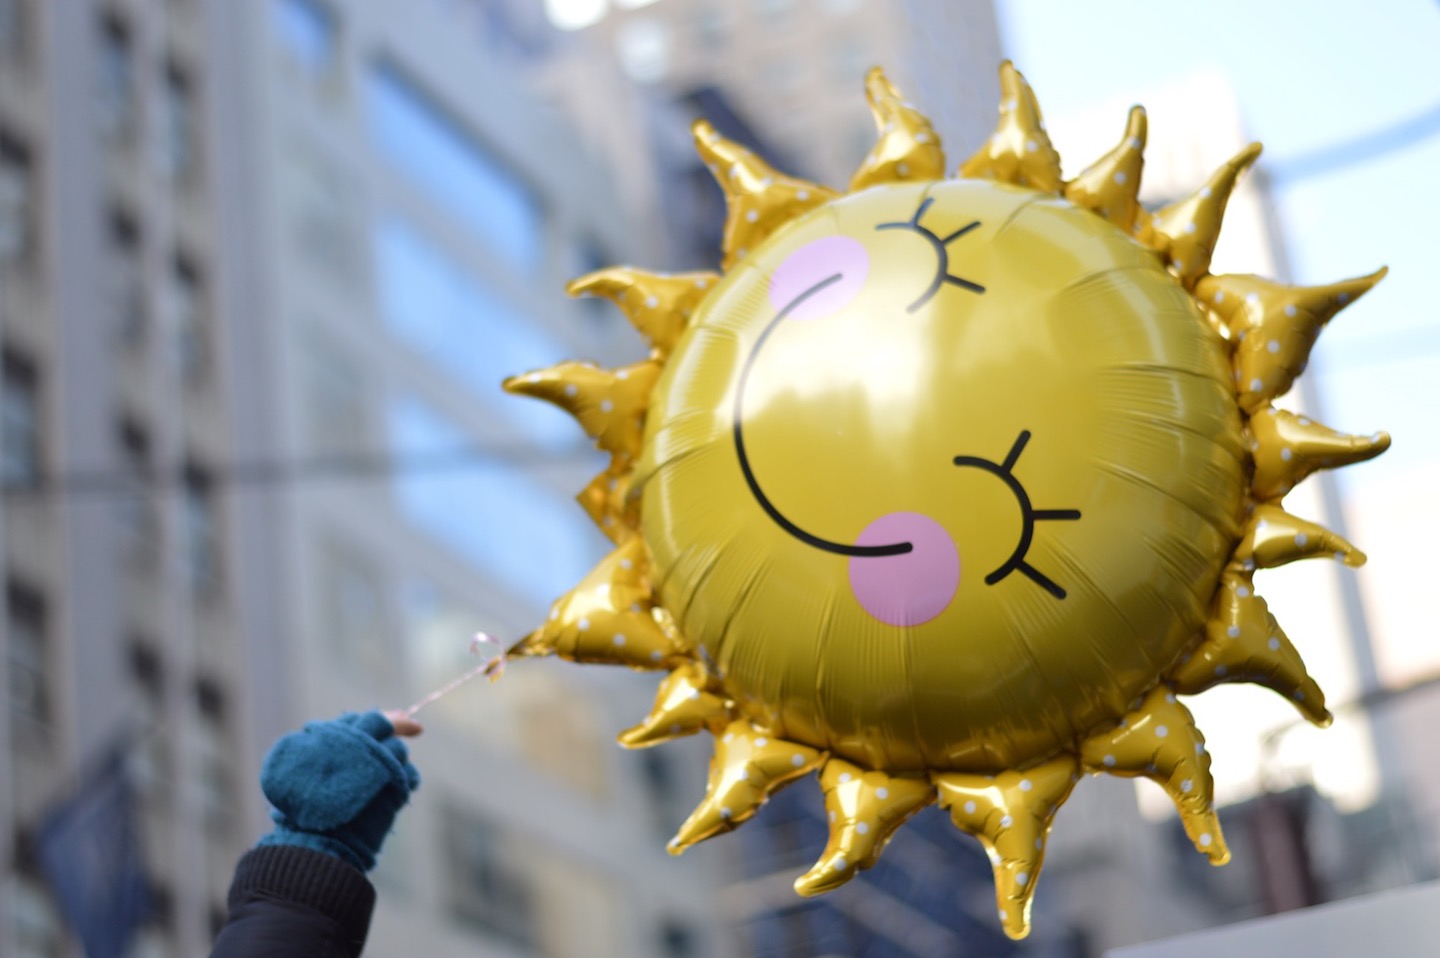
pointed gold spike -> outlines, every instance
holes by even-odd
[[[836,198],[835,192],[813,183],[781,174],[747,149],[721,136],[707,120],[697,120],[692,127],[698,151],[725,193],[727,200],[727,218],[724,231],[722,267],[727,270],[781,226],[807,211]]]
[[[567,362],[545,369],[506,379],[502,387],[508,392],[540,398],[561,407],[574,416],[601,450],[633,458],[640,453],[644,421],[651,390],[661,371],[661,364],[651,359],[610,371],[585,363]]]
[[[1193,288],[1197,280],[1207,273],[1221,229],[1224,213],[1230,196],[1241,175],[1261,154],[1260,144],[1251,144],[1220,168],[1200,190],[1186,198],[1157,211],[1139,231],[1139,239],[1163,255],[1187,289]]]
[[[829,840],[821,857],[811,869],[794,882],[796,892],[807,898],[833,890],[851,879],[857,872],[873,865],[894,833],[905,821],[934,800],[936,790],[924,779],[893,777],[880,771],[868,771],[837,758],[831,758],[824,766],[820,778],[829,820]]]
[[[903,99],[878,66],[870,70],[866,79],[866,93],[880,136],[852,178],[850,192],[856,192],[881,183],[939,180],[945,176],[945,159],[940,140],[929,119]]]
[[[940,806],[948,810],[955,826],[980,840],[991,860],[1002,925],[1008,937],[1020,940],[1030,931],[1030,910],[1036,883],[1043,862],[1045,841],[1057,809],[1068,797],[1079,775],[1076,756],[1064,754],[1023,771],[1011,771],[992,776],[962,773],[939,773],[932,775]]]
[[[1119,144],[1064,187],[1064,196],[1073,203],[1093,211],[1127,233],[1133,229],[1140,206],[1137,198],[1144,161],[1144,152],[1147,136],[1147,118],[1143,107],[1135,106],[1130,110],[1125,135]]]
[[[1289,286],[1251,275],[1230,274],[1204,277],[1196,286],[1195,295],[1226,321],[1234,347],[1233,361],[1240,405],[1249,414],[1285,393],[1307,365],[1310,352],[1321,330],[1336,313],[1363,295],[1389,272],[1384,267],[1372,274],[1332,284],[1311,287]]]
[[[754,815],[772,792],[816,768],[824,761],[827,753],[807,746],[774,738],[742,718],[730,723],[717,738],[709,772],[706,796],[666,847],[671,854],[679,854],[696,843],[734,829]]]
[[[1245,526],[1241,541],[1233,555],[1234,560],[1263,569],[1274,568],[1300,559],[1333,556],[1353,568],[1364,565],[1368,557],[1342,537],[1318,525],[1291,515],[1278,505],[1262,504],[1256,506]]]
[[[1255,498],[1263,500],[1279,500],[1301,481],[1319,469],[1344,466],[1374,458],[1388,449],[1392,440],[1386,432],[1377,432],[1369,436],[1348,435],[1330,429],[1303,416],[1266,406],[1251,415],[1249,426],[1254,442],[1255,471],[1251,486]]]
[[[1185,706],[1179,703],[1174,690],[1163,683],[1147,694],[1136,709],[1126,715],[1116,728],[1090,737],[1081,744],[1081,760],[1087,771],[1127,777],[1147,777],[1161,785],[1178,808],[1184,827],[1196,848],[1215,865],[1222,865],[1230,859],[1213,806],[1213,781],[1210,771],[1210,757],[1203,747],[1204,740]]]
[[[639,501],[628,496],[633,472],[633,461],[627,456],[617,454],[612,456],[611,463],[604,471],[596,475],[576,498],[586,512],[607,537],[617,544],[623,544],[639,533]]]
[[[1266,602],[1253,591],[1253,573],[1236,564],[1224,572],[1214,611],[1206,627],[1206,638],[1172,670],[1169,680],[1180,694],[1197,694],[1221,683],[1244,682],[1265,686],[1291,701],[1307,720],[1323,728],[1331,724],[1332,717],[1326,708],[1324,693],[1308,673],[1299,654],[1268,609]]]
[[[667,614],[655,604],[648,580],[643,540],[636,538],[609,553],[576,587],[553,603],[546,622],[514,646],[508,654],[512,657],[555,655],[575,662],[617,664],[644,670],[672,668],[689,661],[689,652]]]
[[[958,175],[970,178],[986,178],[1028,187],[1042,192],[1059,193],[1061,184],[1060,160],[1048,137],[1035,95],[1019,71],[1007,60],[1000,66],[1001,100],[997,127],[985,145],[961,165]]]
[[[697,661],[678,665],[660,684],[652,709],[643,722],[621,733],[616,740],[624,747],[633,749],[649,747],[676,738],[693,734],[706,727],[717,735],[732,718],[730,704],[722,697],[709,691],[710,680],[703,665]]]
[[[718,282],[718,275],[710,272],[694,272],[674,274],[658,274],[627,267],[612,267],[585,275],[568,283],[565,291],[572,296],[598,296],[608,299],[622,309],[631,323],[650,342],[652,359],[663,360],[673,349],[698,304]]]

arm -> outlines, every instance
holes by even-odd
[[[418,734],[421,726],[408,719],[371,712],[308,725],[278,741],[266,759],[261,778],[262,788],[274,808],[275,829],[239,861],[229,896],[229,918],[215,943],[211,958],[353,958],[361,953],[376,895],[364,873],[372,868],[395,816],[419,783],[418,771],[409,763],[406,745],[394,736]]]

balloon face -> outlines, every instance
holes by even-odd
[[[1007,768],[1073,740],[1079,730],[1120,714],[1152,683],[1156,662],[1173,660],[1199,627],[1238,528],[1244,481],[1241,427],[1221,341],[1205,326],[1189,296],[1149,251],[1108,223],[1059,199],[987,180],[874,187],[813,212],[746,256],[696,314],[654,391],[636,484],[644,491],[645,536],[663,599],[682,633],[699,639],[749,717],[782,735],[876,768],[979,770]]]
[[[1203,738],[1180,698],[1228,681],[1260,684],[1282,694],[1315,724],[1329,723],[1323,695],[1253,584],[1254,571],[1313,556],[1365,561],[1346,540],[1284,511],[1282,497],[1316,469],[1358,462],[1385,451],[1388,435],[1347,436],[1271,405],[1298,377],[1322,327],[1384,274],[1306,288],[1208,271],[1229,194],[1260,148],[1246,148],[1192,195],[1151,214],[1136,201],[1146,134],[1144,110],[1133,109],[1120,144],[1067,183],[1024,77],[1004,63],[997,130],[950,180],[934,128],[874,70],[866,83],[880,136],[844,195],[783,174],[699,121],[696,146],[728,197],[721,274],[606,269],[574,281],[570,292],[611,298],[651,344],[648,359],[612,371],[572,362],[507,380],[505,387],[567,408],[611,460],[578,498],[616,548],[510,652],[667,671],[645,720],[619,737],[630,748],[709,731],[715,747],[704,798],[669,845],[673,853],[744,824],[776,789],[816,771],[831,834],[822,858],[794,884],[799,895],[823,894],[874,864],[895,829],[932,802],[988,849],[1005,933],[1023,938],[1051,824],[1082,772],[1150,778],[1169,794],[1195,847],[1217,865],[1227,860]]]

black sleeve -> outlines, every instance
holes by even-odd
[[[375,901],[375,890],[360,870],[328,854],[292,846],[259,846],[240,858],[228,897],[229,918],[216,939],[210,958],[357,958],[363,947]]]

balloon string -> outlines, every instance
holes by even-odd
[[[479,632],[470,640],[469,653],[479,655],[480,645],[493,645],[501,651],[445,685],[431,692],[403,711],[405,717],[410,718],[423,708],[443,697],[481,674],[487,674],[492,682],[498,680],[505,670],[506,654],[503,643],[486,633]]]

